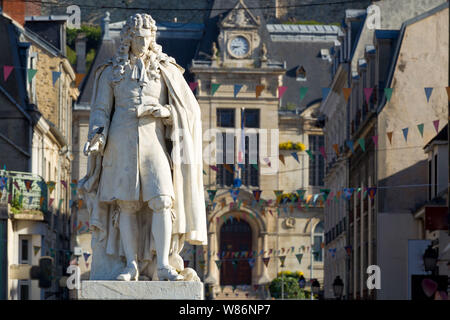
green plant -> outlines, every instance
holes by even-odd
[[[13,198],[11,202],[11,211],[15,214],[21,212],[23,208],[23,204],[21,200],[23,200],[20,193],[15,193]]]
[[[281,299],[282,290],[281,289],[283,284],[283,293],[285,299],[309,299],[310,295],[306,290],[300,288],[298,282],[298,278],[297,273],[291,273],[287,275],[284,271],[282,274],[285,274],[283,280],[283,275],[276,278],[272,281],[269,287],[270,292],[271,296],[277,299]]]

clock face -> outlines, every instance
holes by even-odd
[[[230,41],[229,45],[229,49],[232,54],[237,57],[243,57],[248,54],[248,53],[250,49],[250,45],[248,41],[245,37],[241,36],[237,36]]]

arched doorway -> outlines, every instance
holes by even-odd
[[[222,265],[220,271],[220,285],[251,285],[251,269],[248,260],[248,256],[241,256],[243,251],[248,251],[248,255],[252,250],[252,232],[249,224],[242,220],[238,221],[233,219],[231,223],[228,219],[222,226],[220,232],[220,251],[225,253],[222,259]],[[239,256],[236,258],[236,252],[239,252]]]

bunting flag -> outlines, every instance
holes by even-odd
[[[448,95],[448,99],[450,102],[450,87],[446,87],[447,95]]]
[[[258,190],[260,189],[257,190],[253,190],[253,195],[256,201],[259,201],[260,200],[260,196],[262,192],[262,190]]]
[[[409,128],[404,128],[403,130],[402,128],[404,138],[405,140],[406,143],[407,141],[408,132]]]
[[[51,207],[54,200],[54,198],[51,198],[50,197],[48,206]]]
[[[54,71],[52,72],[52,76],[53,86],[54,86],[56,82],[59,78],[61,76],[61,72]]]
[[[20,188],[17,181],[14,181],[13,184],[19,191],[20,189]]]
[[[7,186],[7,182],[8,178],[6,177],[0,177],[0,190],[2,190]]]
[[[376,135],[372,136],[372,139],[374,144],[377,149],[378,147],[378,137],[379,136]]]
[[[270,261],[270,257],[264,257],[266,258],[262,258],[262,260],[265,266],[268,267],[269,261]],[[270,254],[272,250],[271,248],[269,254]]]
[[[434,120],[433,123],[434,127],[436,131],[437,134],[439,131],[439,124],[440,120]]]
[[[387,102],[389,102],[392,96],[393,89],[391,88],[386,88],[385,87],[384,92]]]
[[[265,89],[265,85],[256,85],[255,94],[256,92],[256,98],[258,98],[261,94],[264,89]]]
[[[248,262],[250,266],[250,268],[253,268],[255,263],[255,258],[252,258],[248,259]]]
[[[62,204],[64,200],[65,199],[60,199],[58,206],[58,209],[60,212]]]
[[[40,206],[41,208],[44,202],[44,197],[41,197],[40,200]]]
[[[28,82],[31,83],[32,81],[32,80],[37,72],[37,70],[35,69],[28,69]]]
[[[428,103],[429,101],[433,91],[433,88],[429,87],[425,87],[427,88],[424,88],[427,101]]]
[[[287,86],[279,86],[278,89],[278,99],[281,99],[287,89]]]
[[[33,246],[34,256],[36,256],[40,250],[42,248],[39,246]]]
[[[266,157],[265,159],[264,157],[264,160],[270,168],[271,166],[271,164],[270,159]]]
[[[329,251],[334,259],[336,252],[337,249],[335,248],[330,248]],[[315,254],[318,254],[316,251]]]
[[[218,172],[218,168],[216,166],[212,165],[210,165],[210,168],[215,171]]]
[[[280,154],[279,155],[279,159],[283,164],[284,166],[285,164],[285,159],[284,155]]]
[[[291,154],[298,163],[300,163],[299,160],[297,152],[292,152]]]
[[[364,138],[360,138],[358,141],[360,146],[362,147],[360,148],[364,151],[362,152],[365,152],[365,140]]]
[[[308,87],[301,87],[300,90],[300,101],[303,100],[303,99],[305,96],[308,90]]]
[[[346,250],[348,256],[350,256],[352,251],[352,247],[350,244],[349,246],[345,246],[345,250]]]
[[[203,170],[203,175],[207,175],[208,174],[204,171],[206,170]]]
[[[306,192],[306,190],[301,189],[297,189],[296,191],[299,197],[299,200],[303,200],[304,196]]]
[[[387,132],[387,135],[390,143],[392,146],[392,140],[393,132],[391,131],[392,132]]]
[[[235,99],[237,95],[240,91],[243,86],[242,84],[235,84],[234,87],[234,97]]]
[[[188,268],[189,266],[190,260],[186,260],[182,261],[184,262],[184,268]]]
[[[344,88],[342,89],[344,96],[345,100],[348,101],[351,94],[352,88]]]
[[[211,95],[213,96],[220,86],[222,84],[218,84],[212,83],[211,86]]]
[[[338,158],[339,156],[339,149],[338,144],[333,144],[333,146],[332,146],[337,156]]]
[[[4,81],[6,82],[9,76],[14,68],[14,66],[4,65],[3,68]]]
[[[320,191],[323,197],[324,201],[326,201],[331,190],[329,189],[320,189]]]
[[[75,76],[75,84],[78,89],[80,85],[84,78],[85,74],[80,73],[76,73]]]
[[[50,182],[47,182],[47,186],[49,190],[50,195],[51,194],[55,187],[56,183],[52,181],[48,181]]]
[[[281,198],[280,198],[283,192],[282,190],[274,190],[274,192],[276,196],[277,200],[276,199],[278,205],[279,201],[280,203]]]
[[[320,146],[319,149],[320,152],[325,159],[327,159],[327,158],[324,146]]]
[[[420,133],[422,138],[423,138],[424,127],[424,123],[420,123],[422,124],[418,124],[417,127]]]
[[[371,200],[373,200],[375,196],[377,189],[376,187],[371,187],[367,189],[367,192]]]
[[[189,86],[191,90],[191,91],[195,92],[194,91],[198,86],[198,82],[189,82]]]
[[[284,263],[285,261],[286,256],[279,256],[280,261],[281,263],[280,267],[285,267]]]
[[[364,88],[364,93],[366,100],[366,102],[369,106],[370,99],[372,95],[373,91],[373,88]]]
[[[212,203],[214,199],[216,194],[217,190],[213,190],[209,189],[211,190],[207,190],[209,197],[209,198]]]
[[[354,190],[354,188],[345,188],[343,189],[344,195],[344,197],[348,200],[350,200]]]
[[[310,150],[305,150],[306,152],[312,160],[314,160],[314,156]]]
[[[239,194],[240,190],[241,189],[235,189],[237,190],[232,189],[228,190],[230,191],[231,197],[232,197],[234,202],[235,202]]]
[[[353,154],[354,152],[354,145],[353,141],[349,140],[347,140],[346,143],[349,148],[350,149]]]
[[[64,188],[67,189],[67,185],[66,181],[62,180],[60,181]]]
[[[72,193],[72,196],[76,196],[77,192],[77,184],[73,182],[70,184],[70,185]]]
[[[82,199],[78,199],[78,208],[81,208],[83,203],[83,200]]]
[[[256,170],[258,170],[258,165],[256,164],[251,164],[252,167]],[[269,163],[270,165],[270,162]]]
[[[233,168],[228,164],[225,164],[223,165],[226,170],[232,174],[234,174],[234,165]]]

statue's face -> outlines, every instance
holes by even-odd
[[[131,50],[134,55],[139,56],[140,56],[146,52],[149,48],[151,41],[151,37],[149,36],[145,36],[137,34],[135,36],[134,34],[131,44]]]

